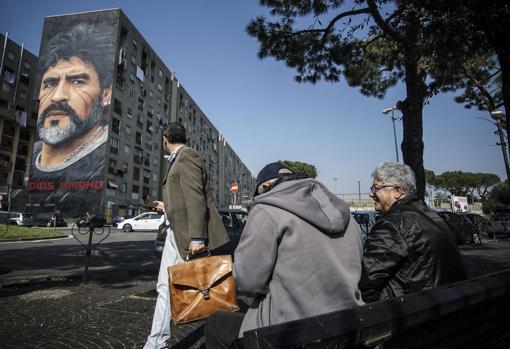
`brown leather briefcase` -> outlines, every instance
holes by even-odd
[[[209,256],[202,258],[189,260],[168,268],[172,322],[175,324],[185,323],[206,318],[211,314],[218,311],[235,311],[239,309],[237,305],[235,282],[232,273],[232,260],[230,255],[223,255],[219,256]]]

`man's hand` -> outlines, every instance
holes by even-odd
[[[153,204],[154,205],[153,208],[157,213],[162,214],[164,213],[165,209],[164,202],[162,201],[154,201]]]
[[[197,242],[191,241],[188,248],[188,253],[191,255],[197,254],[205,251],[206,247],[205,243]]]

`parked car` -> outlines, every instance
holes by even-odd
[[[362,236],[362,241],[365,241],[371,229],[375,223],[380,213],[376,211],[360,210],[351,212],[352,215],[361,228]]]
[[[95,228],[98,227],[103,227],[107,225],[107,223],[106,218],[102,215],[95,215],[90,218],[90,222],[87,217],[82,217],[77,219],[75,223],[77,227],[88,227],[92,222],[92,224]]]
[[[27,226],[31,227],[33,224],[33,217],[31,213],[7,212],[9,211],[0,211],[0,223],[4,224],[8,223],[12,225],[23,226]]]
[[[35,226],[51,227],[55,226],[60,227],[67,227],[67,224],[62,215],[58,213],[46,212],[44,213],[39,213],[34,215],[34,217],[33,222]]]
[[[501,237],[508,238],[510,234],[510,214],[506,213],[496,213],[491,216],[491,218],[492,224],[494,228],[494,233],[489,236],[491,238],[497,237]]]
[[[485,218],[478,214],[470,213],[463,213],[462,215],[464,216],[472,222],[477,228],[480,234],[480,237],[484,235],[490,238],[494,238],[495,230],[493,223]]]
[[[220,209],[218,211],[228,234],[231,240],[226,244],[210,252],[217,255],[224,254],[229,254],[233,256],[235,249],[238,244],[247,219],[247,212],[237,209],[233,210],[227,209]],[[161,257],[165,242],[167,228],[163,223],[158,232],[154,245],[154,253],[159,259]]]
[[[164,216],[158,213],[154,212],[145,212],[135,217],[130,219],[126,219],[121,222],[117,224],[117,229],[122,230],[125,232],[138,231],[145,230],[143,231],[152,230],[156,231],[164,220]]]
[[[444,220],[453,232],[456,240],[458,244],[463,244],[467,242],[472,243],[481,243],[480,233],[476,225],[471,222],[468,218],[460,214],[454,213],[447,211],[440,211],[436,213],[438,213]]]

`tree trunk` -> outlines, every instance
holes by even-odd
[[[507,138],[510,134],[510,50],[505,47],[495,47],[501,69],[502,89],[503,100],[505,108],[506,120],[506,130]],[[507,149],[510,157],[510,148],[507,143]]]
[[[407,96],[405,100],[397,105],[403,114],[403,140],[401,146],[404,163],[410,166],[415,173],[416,179],[417,196],[423,200],[425,191],[425,173],[423,163],[423,151],[424,147],[423,140],[423,108],[425,97],[425,90],[426,86],[424,82],[425,74],[418,70],[418,56],[414,50],[409,50],[405,64],[406,77],[405,81]]]

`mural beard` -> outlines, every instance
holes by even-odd
[[[62,147],[66,146],[76,139],[84,135],[94,128],[101,118],[102,107],[102,98],[99,96],[88,118],[83,120],[78,117],[76,112],[67,102],[59,103],[52,103],[42,112],[37,122],[37,125],[39,137],[44,143],[56,147]],[[66,113],[70,120],[69,124],[63,128],[59,127],[58,123],[52,124],[47,128],[44,127],[44,122],[48,113],[53,111],[62,111]]]

